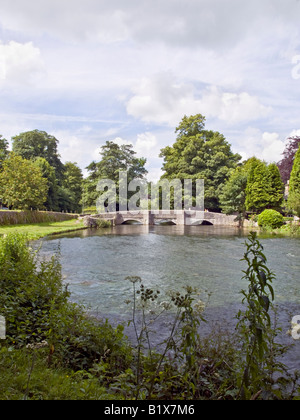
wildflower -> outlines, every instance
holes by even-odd
[[[159,304],[162,306],[164,310],[170,310],[172,306],[170,302],[164,301]]]
[[[32,350],[36,350],[44,348],[47,348],[49,345],[47,341],[41,341],[43,342],[33,344],[29,344],[25,347],[28,349]]]
[[[141,278],[138,276],[129,276],[124,280],[129,280],[130,282],[134,284],[140,282],[141,282]]]

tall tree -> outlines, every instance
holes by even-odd
[[[299,148],[296,154],[293,167],[291,174],[290,181],[290,187],[288,201],[288,207],[292,210],[294,210],[297,214],[299,218],[300,216],[300,148]]]
[[[60,156],[58,152],[58,145],[59,141],[54,137],[43,131],[35,130],[34,131],[24,132],[19,135],[12,138],[13,144],[13,152],[25,159],[30,160],[34,160],[39,157],[44,158],[55,170],[56,177],[60,185],[63,177],[64,166],[60,159]]]
[[[299,136],[289,137],[285,150],[283,154],[283,158],[277,165],[279,169],[281,176],[282,180],[284,183],[286,185],[290,178],[291,173],[293,166],[295,156],[300,144],[300,138]]]
[[[264,162],[256,159],[251,162],[251,167],[249,172],[246,190],[246,207],[248,211],[260,212],[266,209],[280,209],[283,202],[284,186],[282,182],[278,168],[275,164],[268,165]]]
[[[284,184],[281,178],[280,172],[276,164],[274,163],[268,165],[268,174],[267,181],[268,187],[269,201],[268,208],[276,210],[280,210],[282,206],[284,197]]]
[[[47,192],[47,198],[44,204],[47,210],[52,211],[60,211],[58,197],[58,185],[56,177],[55,170],[44,158],[38,157],[34,162],[35,166],[39,168],[41,172],[43,177],[47,180],[48,191]]]
[[[220,195],[224,186],[230,175],[232,169],[236,168],[241,156],[232,152],[231,146],[226,140],[224,136],[218,132],[205,130],[205,117],[200,114],[189,117],[185,116],[176,130],[177,137],[176,141],[172,147],[169,146],[161,150],[160,157],[164,158],[163,168],[164,174],[162,178],[170,180],[174,179],[178,179],[182,180],[187,179],[205,179],[205,207],[211,210],[220,210]]]
[[[74,212],[80,213],[82,207],[81,203],[82,195],[82,189],[83,175],[81,170],[76,163],[68,162],[65,165],[65,169],[63,181],[62,186],[65,192],[64,196],[68,196],[70,200],[69,207],[69,211]]]
[[[237,167],[231,174],[230,178],[226,183],[220,195],[220,200],[222,211],[227,214],[239,213],[240,216],[245,215],[246,209],[246,188],[247,184],[248,174],[244,167]]]
[[[47,194],[48,186],[47,181],[43,176],[40,169],[32,162],[14,154],[11,154],[9,158],[4,161],[3,165],[3,169],[0,173],[0,193],[1,201],[6,205],[15,209],[29,210],[30,208],[39,209],[43,208],[47,198]]]
[[[145,166],[146,162],[146,158],[137,158],[136,153],[133,149],[133,145],[119,145],[111,141],[107,141],[105,145],[101,149],[100,156],[101,154],[101,159],[98,163],[94,161],[86,168],[90,173],[89,177],[84,182],[83,202],[85,206],[95,206],[99,194],[96,189],[98,181],[102,179],[108,179],[116,183],[118,194],[119,176],[120,171],[127,172],[127,179],[129,184],[134,179],[143,179],[147,173]]]
[[[4,160],[8,157],[9,153],[8,148],[8,142],[1,134],[0,136],[0,169],[1,171]]]

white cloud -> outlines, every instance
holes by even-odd
[[[219,88],[212,86],[208,87],[202,94],[198,93],[193,85],[184,83],[178,83],[170,73],[164,73],[151,78],[144,78],[140,83],[135,90],[135,95],[127,102],[127,110],[128,114],[147,122],[159,124],[168,124],[175,127],[184,115],[189,115],[197,113],[201,113],[207,117],[217,118],[229,124],[234,124],[259,119],[265,117],[271,112],[271,108],[262,105],[257,97],[253,96],[246,92],[236,93],[228,92],[224,92]]]
[[[250,32],[258,29],[274,33],[274,20],[278,24],[284,22],[297,23],[300,9],[299,1],[293,0],[254,0],[248,3],[237,0],[168,0],[132,0],[125,2],[121,0],[74,0],[70,1],[66,0],[27,0],[1,0],[1,19],[7,29],[29,33],[47,34],[52,36],[75,41],[114,42],[131,39],[140,42],[161,42],[173,46],[179,46],[186,45],[191,46],[204,45],[208,47],[221,49],[229,45],[235,45]],[[257,36],[261,35],[257,30]]]
[[[149,132],[145,132],[147,133],[138,134],[137,136],[137,140],[135,143],[135,152],[136,150],[138,156],[144,156],[148,158],[151,157],[157,157],[159,153],[158,142],[156,136]]]
[[[29,84],[39,75],[45,71],[44,64],[41,55],[40,50],[34,46],[32,42],[22,44],[11,40],[7,45],[0,42],[0,83],[11,82],[15,84]]]
[[[240,153],[245,160],[253,156],[255,156],[270,163],[280,161],[285,147],[285,138],[281,138],[279,134],[275,132],[263,132],[256,128],[252,128],[250,127],[244,131],[246,132],[240,134],[240,141],[238,145]]]

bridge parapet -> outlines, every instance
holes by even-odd
[[[228,216],[224,214],[200,211],[195,211],[185,210],[179,211],[175,210],[163,210],[155,211],[148,210],[144,211],[140,211],[104,213],[93,216],[107,220],[111,220],[116,225],[120,225],[128,221],[137,221],[145,225],[154,225],[156,220],[168,220],[172,221],[177,225],[200,225],[204,222],[208,222],[214,225],[221,226],[240,226],[236,216]]]

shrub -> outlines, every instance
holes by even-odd
[[[283,215],[278,212],[274,210],[266,210],[260,214],[258,218],[258,223],[259,227],[276,229],[282,227],[284,224],[284,219]]]
[[[11,234],[0,240],[0,313],[6,320],[7,344],[20,348],[29,345],[35,345],[46,341],[49,346],[49,364],[53,362],[75,370],[90,369],[96,361],[105,359],[111,366],[111,370],[119,372],[121,366],[125,366],[130,357],[129,348],[124,338],[122,326],[115,329],[107,322],[101,322],[89,317],[79,305],[70,302],[68,289],[63,283],[61,269],[58,256],[54,256],[49,260],[41,260],[38,256],[38,252],[31,249],[27,242],[26,236],[18,234]]]

